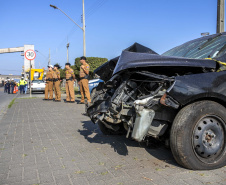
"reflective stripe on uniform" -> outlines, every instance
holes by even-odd
[[[25,85],[25,80],[20,80],[19,84],[21,85]]]

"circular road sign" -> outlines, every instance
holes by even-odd
[[[36,55],[35,51],[30,49],[31,50],[27,50],[25,53],[25,58],[28,60],[34,60],[36,56]]]

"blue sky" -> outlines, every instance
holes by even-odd
[[[86,20],[86,37],[87,57],[105,57],[110,59],[116,56],[120,55],[121,51],[136,42],[146,46],[161,54],[165,51],[192,39],[198,38],[202,32],[209,32],[213,35],[216,31],[217,0],[125,0],[85,0]],[[67,39],[70,44],[69,51],[69,62],[74,63],[74,59],[83,55],[83,32],[61,12],[50,7],[50,4],[56,5],[65,12],[75,21],[81,26],[82,0],[16,0],[6,1],[0,0],[0,48],[17,47],[27,44],[33,44],[38,51],[35,61],[36,68],[41,67],[46,67],[48,61],[49,47],[51,51],[51,64],[60,63],[63,67],[67,59],[66,55],[67,51],[66,49]],[[20,74],[23,63],[23,57],[18,53],[11,53],[9,54],[0,54],[0,74]]]

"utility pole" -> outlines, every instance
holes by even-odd
[[[66,48],[67,46],[67,63],[69,63],[69,54],[68,50],[69,46],[69,44],[68,42]]]
[[[51,5],[49,6],[55,9],[58,9],[59,10],[64,14],[74,23],[83,31],[83,55],[86,56],[86,46],[85,31],[85,13],[84,0],[82,1],[83,5],[83,16],[82,14],[83,21],[83,27],[81,27],[72,19],[63,11],[59,8],[57,6],[49,4]]]
[[[225,0],[218,0],[217,11],[217,33],[221,33],[224,32],[225,20]]]
[[[86,56],[86,46],[85,33],[85,13],[84,0],[83,1],[83,55]]]
[[[48,66],[49,66],[51,62],[50,51],[50,47],[49,50],[49,57]]]

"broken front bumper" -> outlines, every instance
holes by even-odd
[[[107,98],[102,100],[98,100],[95,102],[94,103],[94,104],[87,108],[87,113],[88,115],[94,123],[96,123],[97,117],[98,115],[102,113],[106,113],[109,109],[109,108],[111,105],[111,97],[107,97]]]

